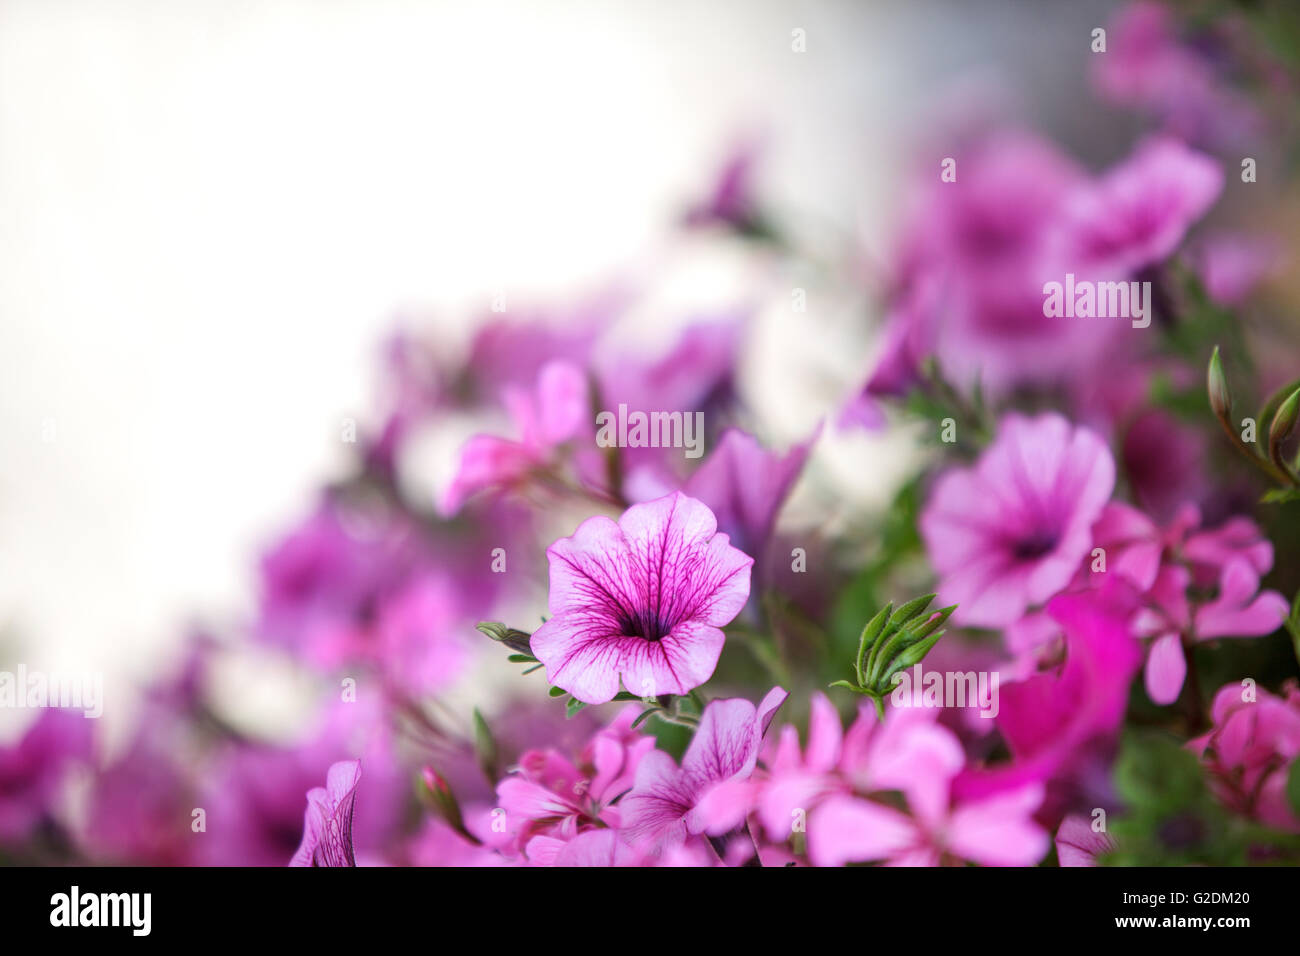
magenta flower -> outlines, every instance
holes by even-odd
[[[974,797],[1029,781],[1054,782],[1087,772],[1093,755],[1109,749],[1126,710],[1131,683],[1141,664],[1141,645],[1130,631],[1134,600],[1130,589],[1115,579],[1105,588],[1059,595],[1050,602],[1046,611],[1063,632],[1064,662],[1059,668],[1002,685],[997,725],[1014,759],[1011,765],[968,771],[956,786],[961,793]]]
[[[384,602],[377,615],[373,653],[376,663],[395,684],[415,694],[432,692],[450,685],[463,672],[470,658],[470,647],[464,638],[463,590],[449,575],[432,570],[414,578],[400,591]]]
[[[1219,74],[1212,37],[1195,45],[1179,38],[1175,13],[1168,5],[1145,0],[1126,6],[1110,26],[1110,43],[1106,54],[1092,57],[1094,82],[1101,94],[1113,102],[1134,108],[1156,119],[1168,130],[1189,139],[1225,146],[1258,133],[1262,119],[1250,101],[1230,88]]]
[[[314,788],[307,793],[308,805],[305,816],[302,842],[289,865],[298,867],[315,866],[325,867],[356,866],[352,832],[354,801],[361,774],[360,760],[349,760],[335,763],[328,770],[326,788]]]
[[[620,826],[620,810],[616,802],[632,788],[639,763],[654,747],[654,738],[643,736],[630,727],[640,709],[629,705],[606,727],[597,732],[573,761],[554,749],[527,751],[520,757],[516,771],[497,785],[498,804],[506,813],[509,841],[501,848],[508,853],[522,853],[531,862],[549,862],[565,844],[591,829],[616,828]]]
[[[198,841],[196,855],[202,866],[283,866],[300,847],[304,833],[304,795],[328,778],[329,769],[342,756],[354,754],[365,763],[366,773],[358,786],[360,794],[353,817],[354,844],[363,858],[383,858],[411,795],[410,772],[398,763],[387,712],[374,694],[352,703],[335,702],[324,716],[323,724],[306,740],[288,747],[243,742],[228,744],[204,769],[202,789],[196,802],[207,810],[209,833],[221,833],[222,839]]]
[[[753,186],[754,168],[760,151],[758,142],[747,140],[736,145],[720,170],[709,194],[691,206],[683,216],[683,224],[693,228],[723,226],[742,232],[755,228],[757,216],[757,205]]]
[[[1002,395],[1021,385],[1058,386],[1088,375],[1098,356],[1104,353],[1120,326],[1043,315],[1043,281],[1064,276],[1069,267],[1059,243],[1062,202],[1086,181],[1083,171],[1050,143],[1014,130],[999,130],[962,145],[958,183],[942,183],[927,168],[894,271],[882,352],[865,389],[870,397],[905,393],[918,381],[922,361],[933,356],[947,379],[968,388],[977,378],[988,393]]]
[[[784,841],[791,836],[798,821],[806,818],[810,830],[815,824],[819,806],[832,795],[855,796],[890,790],[912,793],[917,802],[926,802],[930,783],[949,780],[965,762],[960,746],[952,732],[936,723],[937,711],[920,708],[890,708],[884,723],[879,722],[873,710],[865,703],[847,732],[843,730],[839,715],[821,692],[812,696],[807,745],[801,750],[796,729],[788,724],[765,756],[767,771],[756,798],[757,813],[770,839]]]
[[[720,529],[727,533],[734,545],[762,562],[780,510],[802,470],[815,436],[779,455],[766,449],[752,436],[742,430],[733,428],[724,432],[717,446],[686,484],[684,492],[701,500],[715,513]]]
[[[706,707],[694,737],[678,767],[669,755],[657,750],[646,755],[637,770],[635,787],[622,803],[623,828],[633,846],[661,848],[679,846],[690,836],[705,834],[717,836],[737,827],[744,819],[752,800],[744,785],[755,770],[766,729],[788,694],[781,687],[771,689],[757,707],[744,699],[715,700]]]
[[[93,722],[79,713],[51,708],[42,712],[20,740],[11,746],[0,746],[0,846],[14,844],[28,837],[41,821],[51,815],[72,766],[89,760],[91,755]]]
[[[1221,305],[1234,306],[1240,305],[1262,281],[1279,271],[1285,260],[1279,240],[1275,237],[1240,233],[1223,233],[1205,237],[1193,251],[1193,262],[1210,298]]]
[[[474,435],[462,447],[456,473],[444,491],[438,509],[445,515],[454,515],[469,497],[485,489],[513,486],[533,472],[549,464],[556,449],[575,438],[592,425],[587,380],[582,370],[571,362],[555,361],[544,366],[539,373],[535,391],[531,393],[513,386],[507,386],[503,400],[520,435],[516,441],[485,434]]]
[[[1190,742],[1188,746],[1200,755],[1208,773],[1211,787],[1219,798],[1232,809],[1277,828],[1300,833],[1300,821],[1287,798],[1286,783],[1293,763],[1300,755],[1300,691],[1293,682],[1288,682],[1281,697],[1257,687],[1248,695],[1241,684],[1227,684],[1216,694],[1212,708],[1213,728],[1206,734]]]
[[[1013,623],[1030,607],[1044,603],[1068,584],[1091,547],[1091,526],[1111,495],[1115,476],[1114,462],[1104,442],[1090,430],[1071,426],[1063,417],[1049,413],[1030,420],[1012,413],[1003,420],[997,438],[972,468],[950,472],[938,481],[920,518],[920,528],[931,562],[939,575],[939,601],[959,604],[953,621],[972,626],[1001,627]]]
[[[706,505],[681,493],[629,508],[617,522],[601,515],[586,520],[571,537],[558,540],[547,551],[550,569],[550,617],[531,637],[532,652],[546,667],[548,681],[587,703],[606,703],[616,695],[620,683],[639,696],[687,693],[712,676],[725,639],[721,628],[739,614],[749,595],[752,558],[730,546],[728,536],[716,533],[716,518]]]
[[[1285,598],[1277,592],[1260,590],[1260,578],[1273,564],[1272,546],[1251,520],[1243,517],[1233,518],[1219,528],[1199,531],[1200,513],[1194,506],[1183,506],[1167,528],[1160,528],[1143,513],[1124,504],[1112,503],[1105,508],[1093,528],[1094,543],[1107,553],[1108,571],[1129,582],[1141,595],[1141,603],[1132,620],[1135,635],[1151,639],[1143,679],[1150,700],[1162,705],[1173,703],[1181,693],[1187,670],[1185,644],[1227,637],[1248,637],[1268,634],[1280,626],[1289,611]],[[1093,577],[1086,568],[1079,573],[1078,584],[1087,587]]]
[[[816,866],[836,866],[858,861],[883,861],[894,866],[934,866],[965,861],[994,866],[1034,866],[1048,850],[1048,834],[1032,819],[1044,796],[1042,784],[1027,783],[1002,793],[971,800],[944,800],[916,805],[911,815],[874,801],[838,795],[830,797],[819,808],[814,820],[809,820],[808,839],[809,858]],[[949,779],[938,780],[945,792]]]
[[[1044,855],[1048,838],[1031,817],[1043,799],[1043,786],[1035,781],[1012,781],[974,796],[958,793],[954,787],[966,759],[956,735],[935,721],[936,711],[892,709],[883,725],[864,707],[846,735],[831,705],[819,695],[814,698],[808,743],[801,755],[793,728],[786,727],[769,764],[767,779],[760,783],[759,813],[770,838],[784,840],[800,830],[799,820],[806,820],[807,857],[814,866],[838,866],[850,862],[883,861],[893,865],[933,866],[965,860],[990,865],[1032,865]],[[895,790],[904,796],[908,813],[871,797]]]
[[[324,495],[313,513],[265,554],[261,563],[261,599],[258,635],[318,667],[333,667],[355,656],[357,647],[366,644],[364,635],[375,607],[385,590],[407,574],[418,558],[417,540],[409,529],[391,521],[363,522],[334,496]]]
[[[1065,204],[1062,227],[1069,236],[1068,264],[1077,272],[1109,278],[1126,277],[1168,258],[1181,244],[1190,226],[1210,208],[1223,188],[1224,174],[1218,162],[1170,138],[1157,138],[1143,144],[1132,156],[1099,179],[1075,190]]]

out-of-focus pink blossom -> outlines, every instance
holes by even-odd
[[[14,745],[0,747],[0,845],[16,844],[28,837],[41,821],[52,815],[67,774],[75,765],[88,761],[91,755],[93,722],[79,712],[56,709],[45,709]]]
[[[1149,697],[1158,704],[1171,704],[1181,693],[1187,670],[1185,644],[1225,637],[1248,637],[1268,634],[1280,626],[1288,611],[1287,601],[1277,592],[1260,590],[1260,577],[1272,567],[1272,546],[1252,521],[1240,516],[1215,529],[1199,530],[1200,512],[1191,504],[1180,509],[1168,527],[1160,528],[1141,511],[1120,503],[1110,503],[1093,528],[1095,542],[1106,554],[1107,570],[1129,582],[1142,597],[1133,620],[1134,634],[1151,640],[1145,670],[1145,684]],[[1079,583],[1085,587],[1098,577],[1087,567],[1079,572]],[[1212,592],[1213,597],[1203,598],[1198,595]]]
[[[1061,415],[1047,414],[1031,419],[1012,414],[1003,419],[997,437],[973,468],[950,471],[938,481],[921,514],[920,529],[932,564],[938,573],[940,602],[958,604],[954,622],[995,628],[1012,624],[1031,606],[1041,605],[1069,583],[1092,544],[1091,526],[1111,495],[1115,477],[1113,460],[1103,440],[1087,429],[1071,426]]]
[[[1233,810],[1280,829],[1300,833],[1300,819],[1293,811],[1287,798],[1286,785],[1291,766],[1300,754],[1300,691],[1292,681],[1284,689],[1282,697],[1253,686],[1248,694],[1242,684],[1227,684],[1216,694],[1211,711],[1213,729],[1188,744],[1201,757],[1214,792]]]
[[[1207,237],[1193,249],[1193,262],[1210,298],[1224,307],[1241,305],[1262,281],[1277,271],[1283,262],[1282,250],[1277,238],[1236,233],[1222,233]]]
[[[1061,594],[1048,603],[1047,613],[1061,628],[1064,644],[1064,662],[1058,668],[1002,684],[997,725],[1013,756],[1011,765],[968,771],[957,784],[958,791],[974,797],[1029,781],[1049,783],[1062,780],[1087,765],[1090,746],[1111,744],[1127,708],[1129,687],[1141,664],[1141,647],[1130,626],[1135,600],[1131,589],[1118,579],[1099,589]]]
[[[1175,139],[1161,137],[1142,144],[1133,155],[1095,181],[1074,189],[1064,204],[1060,226],[1066,238],[1065,262],[1079,275],[1102,279],[1126,279],[1148,266],[1164,261],[1180,246],[1190,226],[1204,215],[1223,189],[1224,175],[1218,161],[1192,150]]]
[[[1165,4],[1144,0],[1126,6],[1109,27],[1106,53],[1092,57],[1094,83],[1101,94],[1113,102],[1148,113],[1171,132],[1189,140],[1223,146],[1258,133],[1261,118],[1250,103],[1226,85],[1207,56],[1177,35],[1173,11]]]
[[[557,360],[544,366],[539,373],[535,390],[531,393],[512,386],[507,386],[504,401],[520,436],[517,440],[482,434],[472,436],[461,450],[456,473],[444,491],[439,504],[440,511],[446,515],[455,514],[469,497],[488,488],[508,488],[520,482],[535,470],[548,466],[556,450],[592,428],[591,407],[586,376],[578,366]]]
[[[766,450],[754,437],[739,429],[728,429],[701,466],[690,478],[683,489],[685,493],[702,501],[715,513],[720,531],[728,535],[733,546],[753,556],[760,565],[764,557],[780,510],[802,470],[814,437],[791,448],[783,455]]]

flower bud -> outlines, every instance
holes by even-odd
[[[1217,345],[1213,352],[1209,363],[1207,377],[1207,387],[1210,405],[1215,415],[1222,421],[1227,421],[1230,413],[1231,401],[1219,354]]]
[[[1291,433],[1295,426],[1297,419],[1297,414],[1300,409],[1300,389],[1297,389],[1279,405],[1271,423],[1269,435],[1269,444],[1271,453],[1276,457],[1276,451]]]

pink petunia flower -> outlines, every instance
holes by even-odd
[[[547,550],[550,572],[549,619],[531,636],[532,653],[546,666],[547,680],[587,703],[606,703],[618,693],[619,680],[636,695],[686,694],[712,676],[725,639],[721,629],[741,611],[749,595],[752,558],[731,546],[726,535],[717,533],[716,518],[706,505],[679,492],[629,508],[617,522],[603,516],[589,518],[570,537],[558,540]]]
[[[1075,190],[1065,203],[1061,226],[1068,241],[1067,263],[1077,272],[1107,278],[1125,278],[1168,258],[1181,244],[1189,227],[1209,209],[1223,188],[1224,174],[1218,162],[1170,138],[1162,137],[1146,142],[1129,158],[1098,179]]]
[[[705,834],[719,836],[742,824],[751,801],[747,786],[757,764],[763,738],[774,715],[788,694],[780,687],[771,689],[757,707],[743,699],[714,700],[706,707],[694,737],[679,766],[663,751],[649,752],[637,770],[635,787],[622,803],[623,827],[630,844],[658,849],[683,845],[689,836]]]
[[[1178,20],[1169,5],[1143,0],[1125,6],[1109,26],[1110,44],[1104,55],[1093,57],[1093,80],[1098,92],[1111,101],[1149,114],[1168,130],[1190,140],[1225,146],[1257,134],[1263,119],[1250,101],[1227,85],[1213,54],[1213,36],[1200,38],[1196,46],[1178,36]]]
[[[1092,431],[1071,425],[1058,414],[1045,414],[1031,420],[1012,413],[1003,420],[997,437],[973,468],[948,472],[936,485],[921,515],[920,528],[930,559],[939,575],[939,601],[959,604],[953,621],[972,626],[1003,627],[1019,619],[1030,606],[1041,605],[1069,583],[1092,544],[1091,527],[1112,493],[1115,475],[1114,462],[1104,442]]]
[[[1114,839],[1105,833],[1094,830],[1090,819],[1079,814],[1065,816],[1058,828],[1055,841],[1060,867],[1096,867],[1098,856],[1115,850],[1117,845]]]
[[[297,867],[316,866],[327,867],[356,866],[352,834],[353,812],[357,788],[362,773],[359,759],[336,762],[328,770],[326,788],[314,788],[308,792],[302,842],[289,865]]]

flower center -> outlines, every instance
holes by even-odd
[[[637,636],[650,642],[658,642],[668,635],[671,629],[660,617],[657,610],[647,610],[634,613],[626,613],[620,620],[621,633],[625,635]]]
[[[1036,560],[1051,552],[1057,546],[1057,537],[1055,533],[1043,529],[1039,529],[1017,538],[1012,547],[1014,556],[1019,560],[1024,561]]]

